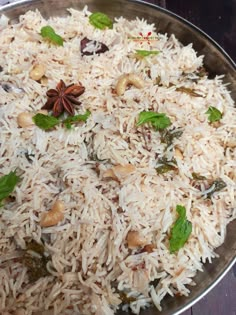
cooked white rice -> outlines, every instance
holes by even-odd
[[[68,17],[45,20],[38,11],[28,12],[19,18],[19,23],[9,26],[5,17],[1,18],[0,48],[1,82],[9,82],[24,91],[7,92],[0,86],[0,177],[16,169],[21,179],[13,194],[15,201],[5,203],[0,213],[0,313],[20,315],[43,314],[86,314],[107,315],[114,314],[119,307],[130,308],[136,314],[153,303],[161,311],[161,300],[167,295],[188,295],[194,282],[193,278],[197,272],[203,270],[203,264],[216,257],[215,249],[224,242],[227,224],[236,217],[235,187],[236,151],[236,110],[229,92],[219,76],[209,80],[206,76],[199,78],[194,74],[203,64],[203,56],[197,56],[191,45],[184,46],[173,36],[155,33],[155,26],[138,19],[129,21],[121,17],[116,19],[113,29],[101,30],[94,28],[88,21],[89,12],[86,8],[81,12],[70,9]],[[56,87],[61,78],[67,84],[81,82],[86,90],[80,98],[82,105],[76,107],[76,113],[84,113],[87,108],[92,113],[86,123],[78,125],[69,131],[60,126],[47,133],[37,127],[19,128],[16,117],[22,112],[39,110],[45,103],[47,89]],[[33,283],[29,283],[27,269],[21,262],[21,256],[28,238],[41,243],[42,239],[53,261],[47,266],[51,276],[43,277]],[[172,120],[172,128],[183,128],[183,135],[165,151],[166,145],[160,141],[160,133],[147,126],[136,128],[138,114],[144,110],[163,112]],[[188,220],[192,222],[193,230],[186,244],[176,254],[171,254],[169,248],[170,231],[177,217],[176,207],[179,203],[186,207]],[[192,172],[199,173],[209,179],[220,178],[227,184],[226,188],[213,195],[211,202],[200,195],[206,188],[202,182],[200,189],[192,185]],[[42,213],[49,210],[57,199],[65,203],[65,218],[55,226],[43,228],[39,225]],[[123,96],[118,96],[114,90],[118,79],[123,73],[135,73],[145,80],[144,88],[129,87]],[[80,40],[84,37],[100,41],[110,48],[106,53],[93,56],[80,56]],[[129,231],[138,231],[155,249],[150,253],[128,248],[126,238]],[[104,179],[103,175],[106,169],[129,163],[135,166],[135,172],[116,181]],[[52,45],[40,38],[40,28],[49,24],[66,40],[63,47]],[[178,172],[170,172],[160,176],[156,173],[157,159],[165,154],[177,160]],[[31,79],[29,73],[34,64],[43,64],[46,68],[47,83],[42,84]],[[210,105],[224,113],[219,125],[209,124],[206,112]],[[136,49],[159,50],[159,55],[137,60],[133,55]],[[193,89],[204,97],[194,97],[175,90],[182,85]],[[141,33],[152,32],[153,41],[134,41]],[[130,305],[121,304],[121,291],[134,298]],[[91,155],[96,155],[102,162],[93,161]],[[157,77],[161,78],[162,86],[156,84]],[[155,286],[149,283],[156,279],[160,280]],[[26,154],[31,154],[31,161],[26,158]]]

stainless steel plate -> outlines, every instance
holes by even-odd
[[[195,26],[178,16],[162,8],[139,1],[131,0],[66,0],[28,0],[5,6],[0,9],[0,14],[3,13],[9,17],[13,22],[17,20],[19,15],[23,14],[29,10],[39,9],[44,17],[67,15],[66,8],[71,7],[78,9],[82,9],[86,4],[91,11],[100,11],[105,13],[112,17],[119,16],[123,16],[129,19],[133,19],[137,16],[145,18],[150,23],[155,23],[157,27],[158,32],[171,34],[173,32],[183,44],[193,43],[194,49],[201,55],[205,55],[205,65],[211,76],[218,74],[225,74],[225,82],[231,82],[230,89],[232,92],[232,96],[236,102],[236,67],[234,63],[226,53],[210,38]],[[215,251],[221,256],[214,260],[212,264],[207,263],[204,267],[204,272],[199,272],[195,278],[196,286],[191,288],[191,293],[189,297],[179,297],[173,298],[167,297],[163,302],[163,308],[162,315],[176,315],[181,313],[195,303],[210,291],[223,277],[236,261],[235,252],[236,254],[236,220],[227,227],[227,235],[224,244]],[[142,315],[158,315],[161,313],[154,308],[150,308],[141,312]],[[119,315],[127,314],[126,312],[118,312]]]

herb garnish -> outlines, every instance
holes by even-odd
[[[150,51],[146,50],[136,50],[136,55],[140,57],[146,57],[152,55],[157,55],[161,52],[154,50]]]
[[[183,132],[183,130],[181,129],[176,129],[172,130],[164,130],[161,134],[161,141],[162,143],[166,143],[167,144],[167,148],[171,145],[172,145],[175,138],[180,138],[182,136]]]
[[[206,180],[207,178],[206,177],[194,172],[192,174],[192,178],[195,180]]]
[[[63,38],[55,32],[55,30],[50,26],[45,26],[41,28],[40,34],[43,38],[47,39],[53,43],[59,46],[63,46]]]
[[[192,231],[192,224],[191,222],[187,220],[186,214],[186,210],[185,206],[177,205],[176,210],[178,212],[179,216],[171,230],[171,236],[169,241],[170,245],[170,252],[173,253],[177,251],[184,246],[184,245],[187,241]]]
[[[175,91],[182,92],[191,96],[196,97],[201,97],[203,96],[199,94],[194,91],[193,89],[182,86],[183,87],[179,87],[175,89],[177,90]]]
[[[210,123],[218,121],[222,118],[222,113],[216,108],[212,106],[210,106],[207,111],[206,114],[210,115],[208,117],[209,122],[212,122]]]
[[[90,24],[94,26],[96,28],[103,30],[107,28],[112,29],[113,27],[113,22],[106,14],[99,12],[95,12],[89,16],[89,20]]]
[[[37,114],[32,118],[35,124],[36,125],[40,128],[44,130],[48,130],[53,129],[53,128],[61,123],[64,124],[67,129],[71,129],[72,128],[72,124],[74,124],[81,121],[86,122],[91,113],[89,110],[86,110],[85,114],[79,114],[74,116],[70,116],[63,120],[61,120],[53,116],[41,114]]]
[[[91,114],[92,113],[88,110],[86,110],[85,114],[81,114],[73,116],[70,116],[63,121],[63,123],[67,129],[71,129],[72,128],[72,124],[83,121],[84,122],[86,122],[88,118]]]
[[[32,118],[35,124],[36,125],[40,128],[44,130],[48,130],[53,128],[60,123],[60,120],[57,118],[52,116],[46,115],[39,113],[32,117]]]
[[[5,198],[9,197],[9,195],[13,192],[16,185],[19,182],[20,178],[20,177],[16,175],[16,171],[12,172],[12,170],[9,174],[5,175],[0,178],[0,206],[2,205],[1,203]]]
[[[227,185],[222,179],[218,178],[219,179],[214,180],[212,184],[211,185],[208,190],[210,190],[210,192],[208,192],[206,196],[208,199],[211,198],[214,193],[219,191],[226,187]]]
[[[156,170],[158,174],[162,174],[166,173],[170,171],[174,171],[177,170],[177,163],[175,159],[173,158],[170,160],[169,160],[165,157],[158,159],[157,163],[161,165],[156,168]]]
[[[50,274],[47,269],[47,263],[51,260],[50,256],[46,256],[45,250],[44,246],[40,244],[33,240],[29,241],[31,242],[26,243],[26,249],[24,252],[22,259],[23,264],[27,267],[28,271],[29,280],[30,282],[34,282],[43,277],[50,275]]]
[[[137,126],[139,126],[145,123],[151,123],[152,127],[156,130],[162,130],[166,128],[171,125],[171,122],[168,116],[167,117],[165,113],[159,113],[151,111],[144,111],[139,113],[139,117],[138,119]]]

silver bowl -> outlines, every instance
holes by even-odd
[[[10,18],[13,23],[17,20],[19,16],[29,10],[39,9],[44,17],[67,15],[66,8],[71,7],[77,9],[81,9],[87,4],[90,11],[100,11],[105,13],[112,17],[119,16],[123,16],[128,19],[132,19],[137,16],[145,18],[150,23],[155,23],[158,31],[162,33],[175,34],[178,39],[184,44],[193,43],[193,48],[197,51],[199,55],[205,55],[204,63],[211,77],[217,74],[225,74],[225,82],[229,82],[232,97],[236,102],[236,66],[232,60],[220,46],[202,31],[187,21],[176,15],[166,10],[154,5],[148,4],[142,1],[132,0],[54,0],[26,0],[2,7],[0,10],[0,14],[4,14]],[[176,297],[174,298],[166,297],[163,302],[163,310],[161,313],[153,307],[142,311],[140,315],[176,315],[181,313],[190,307],[208,293],[225,275],[236,262],[236,237],[235,233],[236,229],[236,220],[228,225],[226,238],[224,244],[216,250],[219,258],[214,259],[212,264],[208,263],[204,264],[204,272],[198,272],[194,280],[198,284],[191,289],[191,294],[187,297]],[[129,313],[120,311],[116,315],[126,315]]]

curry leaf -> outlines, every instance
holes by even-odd
[[[173,158],[170,160],[166,159],[168,158],[162,157],[164,158],[160,158],[157,162],[159,165],[156,169],[156,170],[158,174],[162,174],[166,173],[170,171],[174,171],[177,170],[177,163],[175,159]]]
[[[0,178],[0,204],[1,202],[1,201],[9,196],[13,191],[17,183],[19,182],[20,178],[21,177],[17,176],[15,170],[13,173],[12,170],[9,174],[5,175]]]
[[[209,122],[214,122],[219,121],[222,117],[222,113],[216,108],[212,106],[210,106],[207,111],[206,114],[210,115],[208,117]]]
[[[176,87],[176,91],[184,93],[194,97],[201,97],[203,96],[199,94],[194,91],[193,89],[182,86],[177,88]]]
[[[191,222],[187,220],[186,214],[186,210],[185,206],[177,205],[176,210],[178,212],[179,216],[175,223],[174,224],[171,230],[171,236],[169,241],[170,245],[170,252],[173,253],[177,251],[184,246],[184,245],[187,241],[192,231],[192,224]]]
[[[53,43],[59,46],[63,46],[63,38],[55,32],[53,28],[50,26],[44,26],[43,28],[42,26],[40,33],[43,38],[47,39]]]
[[[175,138],[176,138],[176,139],[181,137],[183,133],[183,130],[181,129],[177,129],[175,130],[171,130],[173,131],[167,130],[166,130],[161,133],[161,141],[162,143],[166,143],[167,144],[167,148],[171,145],[172,145]]]
[[[94,26],[96,28],[103,30],[107,28],[112,29],[113,27],[113,22],[106,14],[99,12],[95,12],[89,16],[89,20],[90,24]]]
[[[48,130],[53,128],[60,123],[60,120],[57,118],[52,116],[46,115],[39,113],[32,117],[35,124],[36,125],[40,128],[44,130]]]
[[[140,113],[139,112],[139,117],[138,119],[137,126],[139,126],[145,123],[151,123],[154,129],[158,130],[162,130],[166,128],[171,125],[171,122],[168,116],[167,117],[165,113],[159,113],[151,111],[144,111]]]
[[[212,184],[209,188],[208,190],[209,192],[207,194],[207,198],[211,198],[211,197],[214,193],[219,191],[226,187],[227,185],[221,178],[217,178],[219,179],[214,180]]]
[[[194,172],[192,173],[192,177],[194,180],[198,180],[198,181],[202,180],[206,180],[206,177]]]

